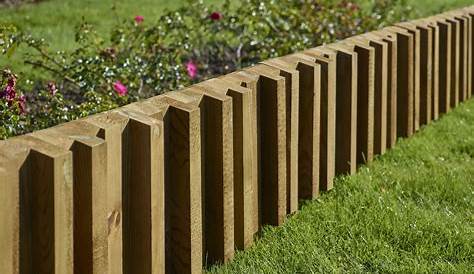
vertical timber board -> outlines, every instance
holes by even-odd
[[[450,65],[451,71],[450,78],[450,99],[449,103],[451,108],[456,107],[459,103],[459,84],[460,78],[459,65],[460,59],[459,61],[460,44],[459,46],[460,30],[459,23],[451,18],[449,17],[443,17],[447,23],[451,25],[451,37],[450,41],[451,47],[451,61]]]
[[[375,52],[373,48],[353,40],[346,40],[342,42],[349,45],[354,52],[357,53],[357,78],[357,144],[357,153],[356,158],[357,166],[372,161],[373,157],[374,137],[374,62]]]
[[[222,263],[226,262],[233,257],[234,245],[234,225],[233,164],[233,142],[232,119],[232,98],[224,94],[216,93],[209,88],[198,84],[177,92],[172,92],[165,95],[180,100],[183,94],[194,99],[193,104],[200,108],[201,125],[202,163],[202,185],[204,194],[202,198],[203,211],[202,215],[203,221],[203,251],[205,264]]]
[[[432,42],[431,57],[431,62],[432,66],[431,73],[431,83],[432,91],[431,110],[432,114],[431,116],[432,120],[437,120],[439,117],[439,57],[440,59],[439,52],[440,54],[439,47],[440,39],[439,28],[437,24],[431,21],[427,21],[427,27],[431,29],[431,38]]]
[[[353,39],[373,48],[374,50],[374,146],[373,151],[374,155],[384,154],[386,149],[387,129],[387,74],[388,70],[387,66],[388,60],[388,48],[387,43],[369,34],[362,35],[353,37]]]
[[[331,44],[328,48],[335,51],[337,64],[336,79],[337,83],[336,90],[336,132],[335,163],[335,170],[337,175],[342,174],[353,174],[356,172],[357,140],[357,62],[357,54],[351,51],[339,44]]]
[[[210,79],[200,84],[218,93],[232,97],[233,147],[233,155],[234,183],[234,242],[237,249],[243,250],[249,247],[253,240],[253,224],[258,215],[253,200],[256,200],[257,190],[257,178],[252,177],[254,173],[253,169],[256,169],[256,148],[255,143],[252,138],[252,131],[257,129],[252,129],[251,90],[243,87],[238,84],[221,79]]]
[[[470,19],[470,30],[469,37],[470,57],[469,59],[470,63],[469,67],[470,73],[470,88],[468,92],[468,97],[471,98],[474,94],[474,24],[474,11],[466,13]]]
[[[107,185],[103,183],[107,178],[107,145],[104,140],[89,134],[88,129],[84,129],[84,124],[79,121],[75,121],[64,124],[44,130],[34,132],[30,135],[53,145],[58,146],[65,150],[71,150],[73,157],[73,184],[74,232],[74,273],[108,273],[107,220]],[[93,128],[92,132],[97,132]]]
[[[13,197],[16,209],[12,212],[15,216],[19,216],[19,222],[15,225],[18,234],[13,235],[13,252],[17,254],[16,272],[21,273],[73,273],[74,269],[73,252],[73,203],[72,156],[71,152],[66,151],[30,136],[11,137],[8,141],[0,142],[0,153],[14,159],[15,163],[10,172],[14,172],[13,183],[17,183],[17,187],[13,190],[17,198]]]
[[[268,61],[268,64],[279,66],[290,65],[299,72],[299,95],[298,118],[299,118],[298,127],[298,197],[302,199],[311,199],[316,198],[319,194],[319,172],[320,166],[319,162],[320,158],[319,148],[320,132],[320,102],[321,70],[320,65],[311,61],[292,56],[286,56]]]
[[[454,19],[459,22],[459,48],[459,78],[460,76],[459,83],[459,101],[462,102],[467,99],[467,85],[468,79],[467,75],[468,57],[468,30],[469,20],[458,13],[456,13]]]
[[[443,114],[448,112],[450,108],[451,84],[451,37],[452,33],[451,28],[451,24],[435,19],[439,30],[439,55],[438,66],[439,72],[438,77],[439,85],[439,114]]]
[[[263,63],[264,67],[275,74],[285,78],[286,106],[286,135],[287,137],[286,142],[287,152],[286,150],[287,178],[287,214],[295,213],[298,209],[298,140],[299,106],[299,80],[300,76],[298,71],[285,64],[275,64],[268,60],[269,63]]]
[[[124,273],[133,273],[137,271],[141,273],[164,273],[165,264],[164,259],[164,245],[165,221],[164,208],[165,204],[164,177],[164,134],[162,121],[150,118],[141,113],[120,109],[113,112],[117,115],[127,118],[128,122],[125,128],[122,141],[122,170],[123,231],[123,251],[124,255],[123,264]]]
[[[286,147],[286,103],[285,78],[280,76],[274,76],[270,73],[265,71],[258,71],[245,70],[258,76],[257,91],[257,120],[260,138],[259,159],[261,163],[260,186],[260,194],[261,212],[262,224],[268,224],[278,226],[284,222],[286,214]]]
[[[468,21],[467,30],[467,47],[468,47],[466,59],[467,59],[467,88],[466,95],[467,99],[470,99],[472,90],[473,80],[474,79],[473,74],[473,40],[472,40],[474,28],[473,30],[473,19],[467,10],[463,10],[465,19],[466,17]]]
[[[99,129],[95,136],[104,139],[107,143],[107,205],[108,257],[109,265],[108,269],[110,274],[123,273],[123,266],[122,259],[123,255],[122,230],[123,217],[122,204],[122,136],[128,122],[128,118],[110,112],[106,112],[86,118],[83,122],[94,126]]]
[[[376,31],[367,35],[377,37],[387,43],[387,110],[386,133],[386,147],[391,148],[395,146],[397,138],[397,73],[397,42],[396,38],[393,34],[381,31]]]
[[[196,107],[183,104],[158,95],[157,101],[162,101],[170,104],[163,118],[165,139],[164,140],[165,187],[166,249],[166,273],[201,273],[203,260],[202,253],[202,204],[201,197],[202,193],[201,156],[201,125],[200,110]]]
[[[409,23],[399,23],[395,29],[399,27],[399,28],[406,29],[408,33],[412,35],[413,39],[413,73],[412,77],[413,93],[413,133],[419,130],[420,124],[419,119],[420,121],[420,30],[416,28],[413,24]]]
[[[20,185],[18,168],[15,163],[15,159],[11,158],[11,153],[2,149],[4,141],[0,141],[0,220],[2,220],[2,228],[0,231],[0,245],[2,248],[0,251],[0,273],[20,274],[19,258],[20,254],[19,249],[19,231],[20,227],[19,204],[19,187]]]
[[[295,56],[309,60],[319,65],[321,69],[320,84],[320,123],[319,162],[320,166],[319,175],[320,178],[319,189],[323,191],[330,191],[333,187],[333,181],[335,173],[335,158],[336,110],[336,57],[334,52],[321,47],[307,50],[295,55]]]
[[[420,33],[420,115],[419,117],[420,121],[420,125],[427,125],[431,121],[432,117],[432,111],[431,104],[433,95],[432,80],[432,75],[433,59],[432,61],[433,40],[432,29],[425,25],[420,24],[416,26]]]
[[[413,70],[414,72],[413,63],[414,52],[413,43],[413,36],[406,32],[391,28],[384,29],[391,32],[397,37],[397,69],[398,73],[397,78],[397,137],[410,137],[413,133],[413,118],[414,108],[413,104],[414,100],[413,84]]]

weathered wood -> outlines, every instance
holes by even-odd
[[[2,250],[9,250],[14,258],[12,261],[3,261],[11,258],[2,256],[2,264],[14,271],[10,273],[73,273],[74,269],[73,252],[73,203],[72,158],[71,152],[66,151],[31,136],[19,136],[0,143],[0,155],[12,162],[7,171],[10,183],[14,183],[10,187],[9,192],[14,193],[8,205],[15,206],[11,210],[14,231],[6,231],[9,242],[6,246],[2,246]]]
[[[286,106],[286,158],[287,156],[286,163],[287,165],[286,170],[287,174],[286,178],[287,182],[287,214],[295,213],[298,209],[298,145],[299,99],[299,71],[284,64],[277,65],[268,64],[264,62],[263,65],[268,72],[276,76],[281,76],[285,78]],[[256,66],[257,70],[260,66]]]
[[[470,99],[472,95],[473,89],[474,74],[473,67],[474,62],[473,41],[474,28],[473,24],[474,18],[474,14],[472,15],[470,14],[468,10],[464,9],[463,12],[464,17],[468,19],[467,42],[468,46],[467,59],[467,99]]]
[[[387,68],[388,60],[388,46],[386,42],[376,37],[367,34],[353,37],[353,39],[373,48],[374,50],[374,144],[373,153],[377,155],[385,153],[387,136],[387,92],[388,66]]]
[[[349,46],[349,50],[353,51],[358,54],[357,61],[357,144],[357,151],[356,160],[358,166],[365,163],[372,161],[373,157],[374,143],[374,79],[375,53],[374,49],[359,42],[353,39],[343,40],[343,43]]]
[[[462,102],[467,100],[468,73],[467,69],[468,65],[468,36],[469,20],[457,11],[452,14],[454,16],[454,20],[458,21],[459,29],[459,64],[458,62],[459,70],[459,101]]]
[[[320,106],[321,70],[320,65],[310,61],[290,55],[270,60],[265,63],[277,67],[288,67],[295,69],[299,72],[299,95],[298,118],[299,118],[298,129],[298,198],[312,199],[318,196],[319,192],[319,152],[320,128],[319,124],[320,120]]]
[[[413,127],[414,108],[413,104],[414,100],[413,83],[413,77],[414,69],[413,65],[414,51],[414,47],[413,36],[405,30],[397,27],[388,27],[383,30],[391,33],[396,36],[397,42],[397,69],[398,73],[397,78],[397,137],[410,137],[413,133],[414,125]]]
[[[252,137],[252,132],[256,131],[256,128],[252,128],[252,91],[237,84],[221,79],[212,79],[201,83],[201,85],[217,93],[232,97],[233,144],[234,194],[234,237],[235,247],[239,249],[245,249],[251,245],[255,232],[254,228],[256,222],[258,225],[258,195],[258,181],[256,177],[257,161],[256,141]]]
[[[320,184],[319,188],[324,191],[330,191],[333,187],[333,181],[335,173],[335,139],[336,130],[335,126],[336,116],[336,58],[335,53],[322,47],[318,47],[304,51],[300,54],[294,55],[301,58],[302,58],[320,65],[321,69],[321,75],[320,79],[321,83],[320,106],[320,138],[319,147],[320,157],[319,155],[320,168],[319,172],[320,176]]]
[[[439,51],[440,40],[440,36],[439,29],[438,25],[434,22],[430,21],[425,21],[427,27],[431,29],[431,38],[432,42],[431,57],[432,62],[431,63],[432,67],[431,72],[431,76],[432,98],[431,103],[432,119],[436,121],[439,117],[439,76],[440,74],[439,69],[440,49]]]
[[[460,35],[460,30],[459,23],[455,20],[447,16],[441,15],[437,17],[444,21],[451,25],[451,34],[449,44],[450,42],[450,54],[451,52],[450,61],[450,94],[449,99],[450,108],[456,107],[459,103],[459,88],[460,76],[459,65],[460,61],[459,59],[460,47],[459,43]]]
[[[336,132],[335,163],[336,174],[352,174],[356,172],[357,134],[357,54],[349,50],[340,44],[332,44],[327,47],[336,53],[336,60],[337,64],[336,79],[337,83],[336,90]]]

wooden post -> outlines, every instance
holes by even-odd
[[[420,126],[420,30],[416,28],[415,24],[404,22],[406,23],[401,23],[397,24],[395,28],[399,27],[408,31],[412,35],[413,39],[413,82],[412,80],[413,88],[413,128],[414,126],[413,132],[418,131]]]
[[[413,75],[414,69],[413,65],[414,49],[413,36],[405,30],[400,28],[389,27],[383,30],[391,33],[396,36],[397,42],[397,69],[398,73],[397,78],[397,137],[410,137],[413,133],[414,125],[413,127],[414,108],[413,104],[414,100],[413,83]]]
[[[8,192],[14,194],[7,203],[15,208],[10,208],[11,212],[10,226],[14,231],[2,228],[1,237],[6,233],[7,245],[2,247],[2,266],[14,271],[7,273],[73,273],[74,269],[73,252],[73,208],[72,153],[30,136],[19,136],[0,143],[0,155],[10,161],[9,169],[2,172],[9,174],[5,183],[10,183]],[[11,261],[7,261],[13,258],[8,257],[8,253],[15,258]]]
[[[462,102],[467,100],[468,70],[467,72],[468,62],[468,36],[469,20],[457,11],[451,15],[454,16],[454,20],[458,21],[459,29],[459,65],[458,63],[459,69],[459,101]]]
[[[293,68],[283,65],[284,66],[275,66],[265,64],[259,65],[249,70],[260,71],[261,68],[275,76],[280,76],[285,78],[286,118],[286,170],[287,174],[286,178],[287,184],[287,214],[295,213],[298,209],[298,144],[299,100],[299,72]]]
[[[449,111],[450,107],[451,85],[451,37],[452,33],[451,29],[451,25],[444,21],[433,18],[435,21],[439,29],[439,61],[438,65],[439,71],[438,77],[439,85],[439,113],[443,114]]]
[[[450,69],[450,94],[449,98],[450,98],[449,102],[450,108],[453,108],[459,104],[459,83],[460,79],[459,64],[460,63],[459,56],[460,48],[459,44],[460,32],[460,28],[458,22],[450,17],[442,15],[440,15],[439,19],[444,21],[451,26],[451,34],[449,42],[450,44],[450,65],[449,63]]]
[[[320,175],[320,189],[323,191],[330,191],[333,187],[333,181],[335,174],[335,138],[336,130],[335,126],[336,116],[336,60],[335,53],[324,48],[321,47],[317,48],[311,49],[301,52],[303,53],[294,55],[320,65],[321,71],[321,75],[320,79],[321,83],[320,106],[320,138],[319,147],[320,157],[319,155],[320,167],[319,173]]]
[[[254,229],[258,223],[258,182],[256,177],[257,163],[257,159],[256,140],[252,139],[253,133],[257,130],[253,127],[252,118],[252,91],[237,84],[223,79],[211,79],[198,84],[220,94],[230,96],[232,99],[233,142],[234,186],[234,237],[235,247],[242,250],[247,248],[252,244],[254,235],[257,231]]]
[[[387,43],[377,37],[367,34],[365,35],[355,36],[353,39],[373,48],[374,50],[374,146],[373,151],[374,155],[384,154],[386,149],[387,129],[387,92],[388,66],[387,68],[388,60],[388,47]]]
[[[431,30],[431,39],[432,43],[431,56],[432,63],[431,76],[432,98],[431,103],[432,119],[436,121],[439,117],[439,89],[440,91],[439,84],[439,78],[440,74],[439,69],[439,63],[440,55],[439,57],[440,34],[438,25],[434,22],[430,21],[425,21],[426,26]]]
[[[299,90],[297,91],[299,94],[298,119],[299,117],[298,128],[298,197],[304,199],[313,199],[319,195],[319,171],[320,167],[319,162],[320,118],[320,107],[321,69],[319,64],[293,56],[286,56],[264,62],[271,66],[284,68],[289,67],[298,71],[299,75]]]
[[[357,151],[356,160],[358,166],[365,163],[372,161],[373,157],[374,139],[374,77],[375,53],[374,49],[354,40],[347,39],[341,42],[349,47],[347,48],[358,54],[357,61],[357,111]]]
[[[275,76],[261,68],[259,71],[249,71],[247,70],[230,74],[226,76],[228,80],[253,90],[254,92],[253,100],[255,103],[255,120],[257,127],[258,175],[259,184],[259,227],[264,224],[279,225],[284,222],[286,214],[286,139],[286,105],[285,78],[280,76]]]
[[[378,31],[367,34],[371,37],[376,37],[387,43],[387,120],[386,125],[387,129],[386,140],[386,148],[392,148],[395,146],[397,138],[397,73],[397,43],[396,36],[392,34],[381,31]]]

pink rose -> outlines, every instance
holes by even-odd
[[[144,17],[139,15],[136,15],[134,19],[137,24],[139,24],[143,22],[144,21]]]
[[[123,96],[127,95],[128,92],[127,87],[118,80],[113,84],[113,87],[116,92],[119,96]]]
[[[209,16],[211,20],[216,21],[221,20],[223,17],[221,13],[217,12],[212,12],[210,16]]]
[[[193,79],[197,76],[197,70],[198,72],[197,65],[191,60],[187,62],[186,65],[187,72],[190,78]]]

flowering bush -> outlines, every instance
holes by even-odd
[[[49,79],[19,79],[17,86],[17,76],[6,70],[0,83],[3,90],[0,100],[0,138],[20,134],[119,106],[169,90],[174,90],[201,80],[251,65],[262,60],[290,53],[357,34],[405,19],[411,12],[402,0],[377,0],[371,8],[362,10],[358,5],[351,1],[307,0],[242,0],[236,8],[227,0],[222,6],[209,8],[201,2],[191,1],[180,9],[166,13],[154,23],[140,15],[132,16],[114,28],[108,39],[96,33],[93,26],[85,22],[78,26],[75,37],[78,47],[70,52],[53,52],[46,41],[22,31],[16,26],[0,26],[0,51],[4,56],[15,54],[17,47],[27,47],[28,53],[24,58],[24,63],[47,73]],[[24,90],[23,96],[17,89]],[[11,90],[15,91],[12,98]]]

